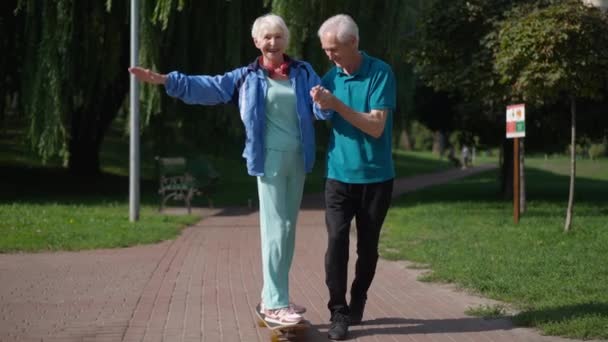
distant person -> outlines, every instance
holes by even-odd
[[[350,16],[341,14],[327,19],[321,26],[318,32],[322,47],[328,57],[335,65],[322,79],[322,87],[313,88],[311,94],[321,108],[336,111],[331,120],[332,125],[327,155],[327,178],[325,186],[326,219],[328,243],[325,259],[326,284],[329,291],[328,308],[331,314],[328,335],[329,339],[340,340],[347,338],[349,324],[361,324],[369,288],[376,272],[380,231],[391,202],[395,174],[392,156],[392,118],[396,103],[396,82],[391,67],[383,61],[359,50],[359,39],[358,26]],[[350,226],[352,218],[356,218],[357,240],[357,257],[355,273],[350,292],[350,304],[346,302]]]
[[[461,161],[457,158],[456,158],[454,146],[452,145],[450,145],[448,149],[447,159],[456,167],[460,167],[461,165]]]
[[[252,39],[262,55],[250,64],[216,76],[199,75],[191,76],[174,71],[168,74],[160,74],[137,66],[129,69],[139,80],[153,84],[163,84],[168,95],[178,98],[189,104],[211,105],[234,102],[238,105],[245,128],[246,138],[243,156],[246,160],[248,173],[257,177],[259,202],[263,275],[261,310],[267,321],[283,325],[292,325],[300,322],[305,308],[289,302],[289,273],[294,253],[296,223],[303,193],[305,174],[312,170],[315,159],[315,137],[313,124],[315,117],[322,119],[327,117],[312,100],[309,91],[320,83],[319,77],[308,63],[291,58],[285,54],[290,33],[283,19],[277,15],[269,14],[256,18],[252,28]]]

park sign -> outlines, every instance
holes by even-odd
[[[507,106],[506,117],[506,138],[516,138],[525,137],[525,104],[515,104]]]

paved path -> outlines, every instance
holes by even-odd
[[[227,341],[269,341],[269,332],[257,327],[252,309],[259,299],[261,280],[259,245],[258,213],[247,208],[200,210],[207,218],[188,228],[175,240],[153,245],[120,249],[71,252],[0,255],[0,341],[151,341]],[[466,316],[463,312],[469,307],[490,302],[453,289],[449,286],[424,283],[415,280],[420,271],[405,268],[405,263],[380,260],[365,314],[366,323],[351,330],[351,340],[362,341],[566,341],[558,338],[543,337],[529,329],[515,328],[506,320],[485,320]],[[328,313],[326,309],[327,293],[324,283],[323,258],[326,241],[321,196],[307,196],[304,201],[299,223],[295,258],[291,276],[291,293],[293,300],[309,308],[306,317],[313,323],[305,341],[326,341]],[[479,167],[463,171],[456,169],[441,173],[400,180],[395,185],[396,195],[422,187],[459,178],[486,169]]]

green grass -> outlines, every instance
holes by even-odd
[[[140,220],[134,223],[129,222],[127,205],[116,203],[109,203],[101,205],[57,204],[31,204],[16,203],[0,205],[0,217],[4,217],[0,224],[0,252],[75,250],[103,248],[125,247],[140,244],[147,244],[175,238],[184,226],[191,224],[198,219],[193,216],[173,216],[159,215],[147,207],[142,210]]]
[[[466,315],[481,317],[487,319],[493,319],[505,317],[507,314],[507,309],[504,305],[498,304],[493,305],[482,305],[475,307],[468,308],[465,312]]]
[[[437,186],[404,196],[395,202],[387,218],[381,242],[381,254],[388,259],[406,259],[431,266],[432,272],[424,278],[430,281],[451,282],[493,298],[511,303],[522,311],[513,318],[517,324],[537,327],[548,334],[579,338],[608,338],[608,208],[608,160],[592,161],[578,160],[573,226],[574,230],[566,235],[563,228],[568,192],[568,161],[566,157],[548,160],[528,158],[526,173],[528,206],[518,225],[513,224],[512,202],[501,200],[498,194],[497,171],[492,171],[446,185]]]

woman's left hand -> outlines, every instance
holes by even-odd
[[[165,84],[167,77],[166,75],[157,73],[148,69],[137,66],[128,69],[130,73],[131,73],[140,81],[152,84]]]

